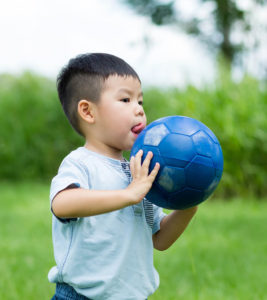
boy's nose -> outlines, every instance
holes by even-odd
[[[142,115],[143,116],[144,114],[144,110],[142,105],[138,104],[135,109],[135,114],[138,115]]]

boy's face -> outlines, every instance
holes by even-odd
[[[99,101],[96,106],[95,115],[95,137],[97,137],[99,145],[114,153],[121,153],[122,150],[130,150],[132,147],[134,142],[141,131],[146,125],[146,116],[143,107],[143,96],[140,82],[137,79],[130,76],[124,77],[115,75],[109,77],[105,82]]]

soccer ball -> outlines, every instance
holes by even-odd
[[[201,122],[192,118],[181,116],[169,116],[155,121],[148,125],[139,135],[134,144],[130,155],[135,155],[141,148],[143,151],[143,161],[149,151],[153,151],[153,157],[150,164],[150,172],[158,161],[160,164],[160,170],[146,198],[153,203],[161,207],[169,209],[185,209],[196,205],[202,202],[211,195],[218,185],[222,175],[223,169],[223,156],[221,147],[219,141],[211,130]]]

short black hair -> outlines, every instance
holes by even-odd
[[[110,54],[102,53],[87,53],[76,56],[69,61],[67,65],[63,67],[57,78],[57,85],[58,95],[64,111],[73,128],[81,135],[83,135],[80,128],[78,120],[77,108],[79,101],[83,99],[97,103],[100,98],[101,93],[105,81],[109,76],[114,75],[122,76],[124,77],[131,76],[137,79],[141,82],[139,76],[130,65],[120,58]]]

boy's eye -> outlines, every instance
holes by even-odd
[[[121,101],[126,103],[130,102],[130,99],[128,98],[124,98],[122,99],[121,100]]]
[[[139,105],[143,105],[143,100],[141,100],[139,101],[138,102]]]

